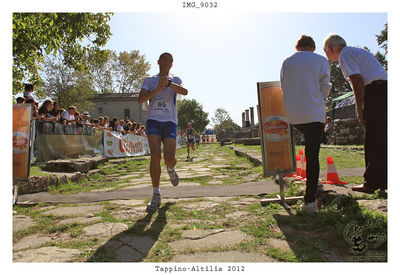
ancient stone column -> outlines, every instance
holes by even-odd
[[[254,127],[255,124],[254,119],[254,107],[250,107],[250,122],[252,127]]]
[[[245,111],[245,118],[246,124],[246,128],[250,127],[249,115],[249,111],[247,108]]]
[[[242,112],[242,128],[245,128],[245,124],[246,126],[245,121],[245,112]]]
[[[251,137],[255,136],[253,134],[254,125],[255,127],[254,120],[254,107],[250,107],[250,123]]]

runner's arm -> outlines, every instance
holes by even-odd
[[[182,86],[173,82],[171,82],[171,84],[169,86],[174,92],[182,95],[186,95],[188,94],[188,90]]]
[[[157,89],[151,92],[149,92],[145,89],[142,88],[140,91],[138,99],[138,104],[141,104],[151,99],[152,98],[162,90],[162,88],[158,87]]]
[[[352,86],[355,98],[356,107],[358,118],[360,122],[364,127],[366,125],[365,121],[363,117],[363,113],[364,105],[363,107],[364,102],[364,98],[365,90],[364,81],[361,75],[359,74],[355,74],[349,76]]]
[[[146,89],[142,88],[139,93],[138,102],[140,104],[141,104],[149,100],[164,89],[168,84],[168,79],[166,78],[161,78],[159,81],[157,89],[153,91],[149,92]]]

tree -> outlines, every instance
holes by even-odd
[[[332,83],[332,87],[329,95],[326,101],[326,106],[327,108],[331,108],[332,102],[333,99],[352,91],[351,87],[347,80],[345,79],[338,63],[329,61],[330,65],[330,82]]]
[[[192,126],[196,131],[200,132],[204,131],[207,125],[209,124],[208,113],[203,111],[203,106],[198,102],[194,99],[190,100],[183,99],[178,101],[178,127],[181,129],[187,129],[187,122],[192,122]]]
[[[39,73],[39,70],[44,61],[45,54],[55,54],[62,49],[64,56],[64,63],[70,67],[78,71],[89,70],[85,60],[88,51],[98,49],[105,45],[111,35],[110,26],[107,24],[111,17],[112,13],[35,13],[13,13],[13,95],[23,91],[23,82],[28,81],[35,85],[40,85],[42,79]]]
[[[233,121],[229,114],[226,110],[222,108],[218,108],[215,112],[214,116],[212,120],[215,126],[217,140],[220,140],[224,138],[229,137],[235,132],[240,130],[241,128],[240,126],[233,122]]]
[[[383,50],[384,48],[384,52],[383,54],[378,51],[375,55],[378,60],[383,66],[387,71],[387,68],[387,45],[387,40],[388,26],[386,22],[384,29],[382,30],[380,35],[376,35],[378,44]]]
[[[92,104],[91,99],[96,94],[93,83],[93,79],[89,72],[78,72],[69,67],[63,62],[64,58],[60,53],[54,57],[49,55],[45,58],[43,82],[43,91],[46,96],[51,98],[58,102],[62,108],[67,108],[72,105],[76,106],[81,111],[89,109]]]
[[[94,78],[94,82],[96,89],[99,93],[137,93],[140,89],[145,77],[147,77],[150,69],[150,63],[146,61],[145,56],[140,54],[138,50],[127,52],[122,52],[118,54],[114,51],[108,51],[108,56],[105,62],[101,59],[97,58],[91,58],[90,64],[91,66],[91,73]]]

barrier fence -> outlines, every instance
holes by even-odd
[[[35,120],[32,124],[33,136],[32,134],[33,144],[31,155],[31,162],[43,163],[50,160],[72,158],[83,156],[92,156],[101,155],[109,157],[120,157],[141,156],[150,154],[147,137],[131,134],[130,133],[124,134],[120,132],[99,129],[82,125],[71,125],[73,124],[64,125],[56,122],[46,122]],[[177,136],[177,146],[186,145],[185,137]]]
[[[49,160],[71,158],[82,156],[89,156],[102,155],[110,157],[121,157],[145,155],[150,153],[147,138],[142,136],[134,135],[129,133],[124,135],[119,132],[98,129],[81,125],[63,125],[59,123],[36,121],[34,126],[36,133],[33,152],[37,162],[45,162]]]

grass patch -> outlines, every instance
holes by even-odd
[[[148,262],[167,262],[173,259],[174,254],[172,250],[167,244],[163,243],[159,243],[154,247],[153,247],[149,255],[146,259],[145,261]]]
[[[364,182],[364,178],[359,176],[348,176],[344,177],[340,177],[340,180],[346,182],[348,182],[350,184],[362,184]]]
[[[45,166],[45,164],[32,164],[30,168],[30,176],[49,176],[49,174],[48,172],[44,172],[43,169]]]
[[[354,196],[343,196],[333,204],[324,207],[317,213],[313,215],[308,215],[301,211],[298,206],[296,215],[292,217],[278,214],[274,215],[277,224],[282,230],[287,240],[293,243],[292,249],[298,260],[310,262],[317,261],[326,261],[323,255],[328,250],[335,250],[340,251],[344,258],[348,260],[354,255],[351,251],[352,246],[351,239],[357,235],[361,236],[364,243],[373,251],[382,251],[386,254],[387,217],[379,212],[368,211],[359,206]],[[369,236],[380,236],[383,241],[379,247],[372,248],[380,242],[372,240]],[[365,228],[351,235],[351,228],[356,228],[356,226]],[[293,231],[286,231],[287,225],[294,229]],[[368,253],[367,249],[364,253]]]
[[[319,156],[320,170],[325,170],[327,167],[327,157],[330,156],[332,157],[334,162],[337,169],[346,168],[353,168],[364,167],[365,165],[364,155],[357,151],[321,148]],[[252,150],[257,151],[261,153],[261,145],[236,145],[235,143],[234,147],[241,147]],[[295,154],[299,154],[298,153],[301,148],[305,154],[305,150],[304,146],[295,146]],[[347,147],[343,146],[344,149]],[[225,148],[229,149],[228,147]]]
[[[277,261],[290,262],[299,262],[299,260],[295,254],[290,250],[284,250],[270,246],[270,247],[267,248],[267,255],[272,257],[273,258],[279,260]]]
[[[202,185],[208,185],[208,182],[212,180],[214,178],[211,176],[200,176],[196,177],[185,178],[185,177],[180,178],[181,183],[182,182],[191,183],[198,183]]]

